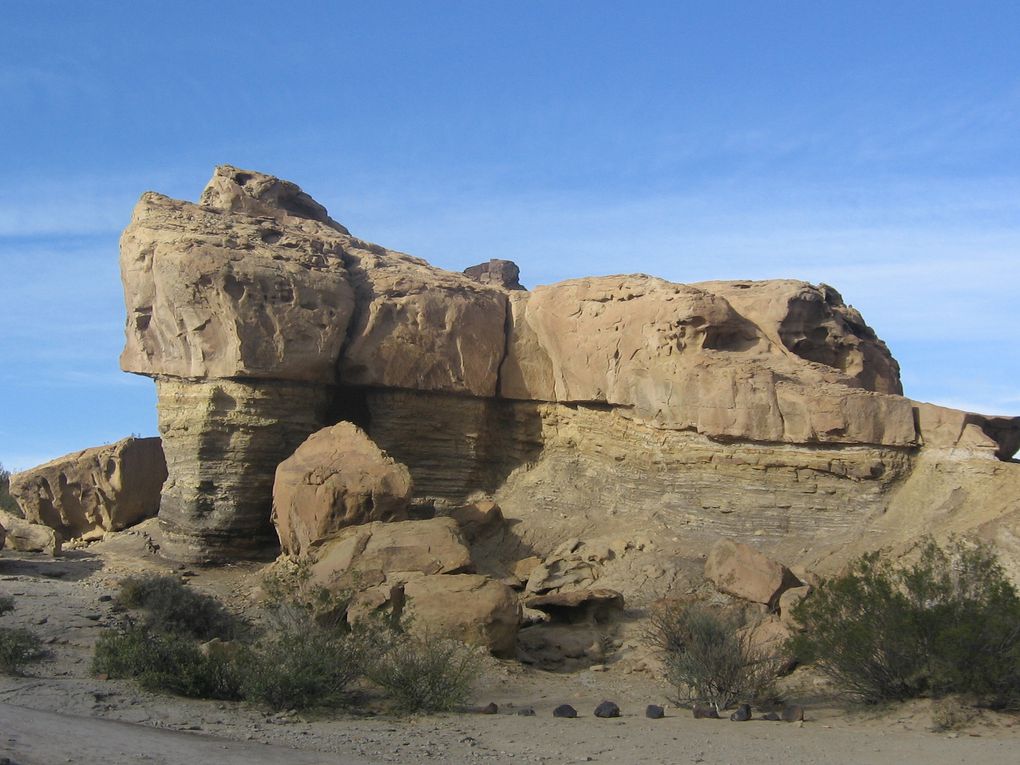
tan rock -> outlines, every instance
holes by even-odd
[[[168,473],[159,438],[128,438],[107,446],[96,447],[73,453],[15,475],[11,478],[10,491],[28,521],[52,527],[66,541],[98,532],[120,530],[156,515],[159,509],[160,491]]]
[[[514,563],[512,571],[513,575],[523,582],[527,582],[531,574],[542,562],[541,558],[534,556],[530,556],[519,560]]]
[[[805,585],[798,587],[794,587],[787,590],[779,597],[778,604],[779,616],[781,621],[784,626],[792,630],[800,627],[799,623],[794,616],[793,612],[796,606],[808,596],[812,592],[812,587]]]
[[[507,356],[501,371],[501,395],[514,399],[600,403],[626,407],[663,427],[696,430],[712,437],[799,443],[828,442],[906,445],[917,443],[912,409],[907,399],[860,389],[862,375],[880,388],[894,387],[891,370],[865,364],[863,350],[851,366],[859,376],[848,375],[838,364],[811,363],[772,340],[764,330],[735,311],[726,299],[699,287],[672,283],[640,274],[574,280],[511,295],[511,326]],[[877,355],[883,346],[877,339],[869,345]]]
[[[345,247],[345,258],[356,293],[357,313],[340,362],[340,379],[349,384],[494,396],[505,343],[504,327],[507,313],[507,296],[502,290],[480,284],[467,277],[431,267],[425,261],[352,239]]]
[[[532,594],[543,594],[564,589],[576,589],[585,588],[597,579],[599,574],[599,565],[577,557],[567,558],[554,558],[543,562],[532,570],[527,580],[526,591]]]
[[[63,539],[52,527],[30,522],[5,511],[0,510],[0,526],[6,531],[4,545],[6,549],[24,552],[43,552],[53,556],[57,555],[61,552]]]
[[[474,565],[456,522],[452,518],[438,517],[433,519],[385,523],[377,522],[346,528],[314,550],[314,562],[311,568],[313,581],[331,589],[360,589],[386,582],[394,584],[425,574],[473,573]]]
[[[354,311],[354,294],[343,259],[344,237],[324,224],[303,219],[234,213],[146,193],[137,204],[132,221],[121,238],[121,269],[128,315],[121,368],[134,373],[192,378],[256,378],[326,383],[335,381],[335,365]]]
[[[331,391],[325,386],[280,381],[238,380],[196,381],[164,378],[157,380],[157,404],[159,424],[169,476],[163,488],[159,516],[163,535],[161,554],[175,560],[203,563],[262,556],[277,546],[279,540],[271,522],[272,490],[276,467],[311,434],[322,427]]]
[[[509,290],[524,290],[519,280],[519,267],[510,260],[490,259],[489,261],[465,269],[463,274],[480,283],[494,285]]]
[[[956,450],[976,457],[980,456],[1005,460],[1011,458],[1020,444],[1020,417],[992,417],[948,408],[921,402],[913,402],[921,437],[927,449]]]
[[[520,606],[513,591],[503,584],[485,576],[474,574],[422,576],[410,580],[403,586],[406,599],[405,612],[410,618],[411,628],[437,638],[450,638],[486,648],[498,657],[511,658],[515,655],[517,632],[521,617]]]
[[[624,607],[624,596],[617,591],[605,588],[598,588],[549,594],[525,599],[524,606],[529,609],[538,610],[549,614],[553,621],[572,623],[604,623],[621,614]]]
[[[458,523],[464,535],[469,541],[473,541],[494,531],[502,526],[504,522],[504,517],[498,504],[491,500],[479,500],[453,509],[450,514]]]
[[[842,296],[833,288],[824,284],[814,285],[792,280],[770,280],[766,281],[720,281],[704,282],[693,285],[725,299],[738,314],[754,324],[779,348],[787,350],[801,358],[840,370],[856,384],[868,390],[884,393],[902,394],[899,366],[887,348],[857,310],[843,302]]]
[[[284,553],[301,554],[337,533],[341,528],[376,521],[405,520],[412,491],[412,482],[407,468],[392,459],[376,446],[361,429],[351,423],[344,422],[314,433],[277,467],[273,492],[273,519]]]
[[[801,584],[787,568],[773,561],[749,545],[722,538],[712,547],[705,564],[705,576],[722,591],[743,599],[774,607],[780,595],[787,589]]]
[[[776,616],[767,616],[759,621],[744,627],[738,630],[738,636],[747,641],[747,645],[754,651],[769,654],[784,654],[785,644],[792,634],[792,628],[783,622]]]

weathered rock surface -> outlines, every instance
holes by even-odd
[[[469,644],[485,647],[498,657],[511,658],[516,654],[516,638],[520,621],[520,606],[513,591],[505,585],[486,576],[475,574],[425,576],[411,579],[403,586],[406,599],[405,614],[410,616],[412,629],[422,630],[430,636],[456,639]]]
[[[96,447],[70,454],[13,476],[10,485],[11,491],[27,521],[52,527],[65,541],[107,531],[117,531],[156,515],[159,509],[161,488],[167,476],[167,469],[159,438],[128,438],[107,446]]]
[[[160,511],[170,555],[203,560],[250,554],[271,538],[270,495],[275,468],[312,432],[347,418],[411,472],[417,506],[456,507],[483,493],[494,497],[506,518],[485,571],[537,555],[544,559],[565,539],[646,531],[678,555],[696,555],[717,535],[756,542],[788,561],[833,566],[852,549],[871,548],[931,520],[937,530],[993,535],[1000,546],[1012,545],[1016,506],[998,498],[978,517],[960,502],[990,494],[989,485],[1015,499],[1017,466],[1005,462],[1020,445],[1020,418],[994,418],[936,409],[901,397],[898,365],[872,329],[831,287],[788,281],[675,284],[641,275],[579,279],[526,291],[516,289],[509,266],[489,264],[459,275],[355,238],[300,188],[270,176],[220,167],[197,205],[145,194],[122,241],[122,265],[129,313],[123,367],[158,379],[161,429],[170,472]],[[603,562],[562,556],[562,567],[540,591],[590,586]],[[629,563],[621,569],[646,589],[672,587],[663,566]]]
[[[721,590],[740,598],[774,607],[783,593],[790,588],[800,586],[801,582],[784,566],[770,559],[749,545],[721,538],[711,549],[705,564],[705,576]]]
[[[313,432],[321,428],[330,396],[324,386],[282,381],[215,380],[193,381],[168,377],[157,380],[159,426],[169,474],[163,488],[159,516],[163,532],[163,553],[173,559],[200,562],[252,556],[274,549],[278,539],[270,521],[275,468]]]
[[[62,540],[60,535],[51,527],[29,521],[4,511],[0,510],[0,526],[5,530],[4,539],[4,546],[8,549],[25,552],[43,552],[53,556],[60,554],[62,547]]]
[[[360,588],[382,584],[401,583],[421,575],[474,573],[474,565],[469,550],[461,536],[456,522],[449,517],[426,520],[385,523],[377,522],[346,528],[315,550],[312,571],[312,581],[332,589]]]
[[[286,461],[277,466],[273,494],[273,518],[283,551],[289,554],[299,554],[335,535],[341,528],[370,522],[404,520],[407,516],[407,506],[412,494],[412,483],[408,470],[381,451],[360,428],[347,421],[311,434]]]
[[[570,623],[587,623],[591,624],[607,622],[614,617],[622,614],[624,606],[624,596],[617,591],[605,588],[576,590],[528,598],[524,603],[527,608],[542,611],[550,615],[554,621]]]

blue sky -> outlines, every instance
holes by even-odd
[[[298,182],[358,235],[457,270],[492,257],[515,259],[528,286],[589,274],[645,272],[676,280],[788,277],[831,283],[864,313],[901,362],[907,395],[991,413],[1020,414],[1020,366],[1014,317],[1020,262],[1020,4],[1009,2],[377,2],[60,2],[6,0],[0,34],[0,274],[0,463],[15,469],[127,435],[156,433],[153,383],[118,371],[124,311],[117,268],[117,238],[141,192],[151,189],[194,200],[217,163],[263,170]]]

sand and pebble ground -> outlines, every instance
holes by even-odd
[[[399,718],[381,714],[268,713],[241,703],[190,700],[144,692],[129,682],[99,679],[90,672],[91,649],[101,630],[117,623],[112,600],[120,577],[143,570],[173,570],[148,550],[143,532],[124,532],[105,542],[56,558],[5,551],[0,555],[0,593],[14,596],[18,610],[2,618],[37,631],[50,654],[23,677],[0,677],[0,757],[18,765],[150,763],[156,765],[197,762],[256,765],[524,762],[553,763],[873,763],[877,765],[956,763],[992,765],[1020,762],[1020,717],[985,713],[955,731],[933,731],[931,702],[923,701],[877,710],[852,709],[834,699],[802,694],[808,713],[803,724],[759,721],[694,720],[689,710],[668,706],[663,720],[645,719],[646,704],[666,704],[666,687],[648,674],[615,671],[547,673],[492,659],[477,682],[474,702],[498,704],[497,715],[451,714]],[[257,586],[256,565],[184,571],[196,586],[238,604],[251,604]],[[609,720],[593,717],[592,710],[605,698],[620,705],[623,716]],[[553,718],[552,710],[562,702],[571,704],[580,712],[577,720]],[[535,716],[517,714],[530,706]]]

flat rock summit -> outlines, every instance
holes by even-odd
[[[221,165],[195,204],[146,192],[121,239],[121,268],[127,312],[122,369],[156,381],[162,455],[146,456],[156,481],[127,481],[128,449],[57,462],[15,476],[10,490],[27,514],[7,524],[43,523],[65,538],[114,530],[158,509],[161,554],[175,561],[203,564],[286,555],[311,557],[315,577],[337,587],[357,573],[363,612],[408,600],[425,621],[509,656],[520,624],[519,649],[534,659],[592,656],[589,645],[549,626],[565,613],[594,625],[624,608],[691,591],[709,570],[719,589],[781,611],[782,596],[873,548],[908,549],[924,536],[962,535],[993,542],[1009,575],[1020,582],[1020,465],[1011,460],[1020,445],[1020,418],[983,416],[904,398],[898,365],[885,343],[834,287],[791,280],[674,283],[640,273],[586,278],[524,289],[516,264],[493,259],[456,274],[356,237],[295,184],[261,173]],[[128,513],[110,511],[115,488]]]

